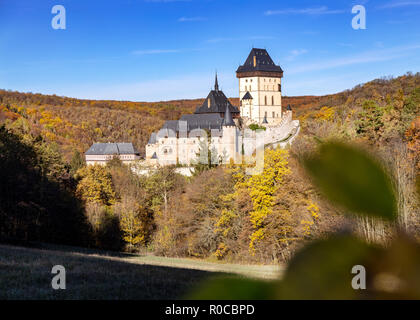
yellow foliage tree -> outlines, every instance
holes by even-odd
[[[106,167],[99,165],[95,165],[82,168],[77,171],[76,175],[80,180],[77,186],[76,192],[78,196],[85,200],[89,202],[94,202],[101,203],[105,205],[110,205],[114,204],[116,199],[116,195],[113,186],[112,179],[111,175],[109,171]]]
[[[332,107],[327,107],[325,106],[321,108],[315,116],[315,118],[324,121],[331,121],[334,119],[335,113],[335,109]]]
[[[304,236],[310,236],[311,232],[312,226],[316,225],[316,224],[319,219],[319,208],[316,204],[309,200],[308,203],[307,209],[311,217],[307,220],[302,220],[301,223],[303,225],[304,231]]]
[[[249,193],[253,203],[253,210],[250,214],[250,220],[253,226],[254,230],[253,234],[250,237],[249,247],[252,254],[256,242],[264,239],[265,233],[265,226],[266,218],[273,213],[274,197],[275,192],[281,186],[283,176],[291,172],[288,166],[288,151],[279,148],[277,149],[266,149],[264,156],[264,168],[261,174],[251,176],[248,180],[247,185]]]
[[[120,227],[124,234],[123,239],[129,246],[131,248],[139,244],[144,244],[145,242],[147,229],[145,216],[141,214],[145,211],[143,211],[141,206],[135,201],[125,200],[120,206],[116,205],[115,208],[116,211],[120,211]]]

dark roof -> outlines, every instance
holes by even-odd
[[[148,143],[148,144],[152,144],[156,143],[156,132],[153,132],[150,137]]]
[[[165,122],[162,128],[163,129],[170,129],[174,131],[175,132],[179,131],[178,124],[178,120],[169,120],[165,121]]]
[[[218,90],[212,90],[204,101],[203,104],[196,109],[195,114],[221,113],[224,113],[226,108],[226,104],[229,104],[229,109],[231,113],[240,113],[239,109],[231,104],[228,99],[222,91]],[[210,105],[208,104],[210,100]]]
[[[139,153],[135,148],[132,143],[95,143],[86,151],[85,155],[111,155],[118,154],[116,155],[125,154],[134,154],[139,155]]]
[[[212,114],[191,114],[183,115],[180,120],[169,120],[165,122],[161,130],[157,134],[154,138],[150,137],[149,141],[155,141],[150,143],[156,143],[157,137],[168,136],[173,136],[177,133],[181,131],[190,132],[197,129],[212,130],[217,130],[221,131],[224,119],[217,112]]]
[[[226,103],[225,115],[223,123],[223,126],[235,126],[235,124],[232,118],[232,116],[229,109],[229,105],[227,104]]]
[[[179,121],[186,121],[187,123],[187,130],[190,131],[196,129],[218,129],[220,130],[223,123],[223,118],[218,113],[215,113],[211,114],[191,114],[183,115]]]
[[[272,72],[283,72],[280,66],[276,65],[271,58],[268,53],[265,49],[261,49],[253,48],[250,53],[247,59],[243,65],[239,66],[236,72],[238,73],[247,72],[259,71]],[[256,64],[254,67],[254,56]]]
[[[239,109],[231,104],[228,99],[223,92],[219,88],[217,77],[216,73],[215,80],[214,90],[211,90],[207,97],[204,101],[202,105],[197,107],[195,113],[196,114],[220,113],[224,113],[226,108],[226,104],[229,104],[229,109],[231,113],[240,113]],[[210,100],[210,105],[208,104]]]
[[[252,100],[253,98],[251,94],[250,94],[248,90],[244,96],[243,96],[242,100]]]

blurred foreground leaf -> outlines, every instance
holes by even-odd
[[[322,144],[318,154],[309,156],[304,159],[304,165],[307,171],[313,179],[314,183],[329,200],[337,205],[344,207],[352,212],[392,220],[396,219],[396,201],[391,181],[389,177],[377,162],[364,152],[353,147],[338,142]]]
[[[336,300],[347,299],[420,299],[420,245],[406,235],[401,235],[386,248],[370,245],[355,237],[348,235],[336,235],[329,238],[311,243],[298,252],[291,261],[282,280],[269,282],[237,278],[216,278],[206,281],[200,286],[187,298],[192,299],[219,299],[223,300],[274,299],[332,299]],[[353,266],[364,266],[366,273],[366,289],[353,289],[352,280],[357,274],[352,272]]]
[[[272,282],[259,280],[247,279],[235,277],[221,277],[210,279],[204,282],[195,289],[186,299],[207,300],[250,300],[273,299],[274,295],[274,283]]]
[[[354,290],[351,284],[353,276],[352,269],[355,265],[363,265],[369,273],[370,266],[380,254],[381,250],[349,235],[337,235],[324,240],[319,240],[308,245],[298,252],[289,264],[283,280],[278,287],[276,298],[281,299],[358,299],[367,296],[365,290]]]

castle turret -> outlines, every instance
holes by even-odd
[[[223,155],[227,158],[223,160],[229,162],[230,159],[235,160],[238,150],[237,151],[238,145],[238,131],[234,121],[233,120],[232,115],[229,109],[230,109],[228,104],[226,104],[225,116],[224,117],[222,127],[223,132],[222,136],[222,140],[218,150],[220,155]]]
[[[253,48],[244,64],[238,67],[236,74],[239,81],[239,95],[241,103],[241,116],[249,118],[252,122],[261,123],[266,116],[268,123],[274,123],[279,121],[282,116],[281,93],[281,79],[283,76],[283,71],[280,66],[275,64],[265,49],[259,49]],[[252,101],[249,100],[249,96],[252,96]]]
[[[236,126],[234,122],[230,111],[229,104],[226,104],[225,115],[224,119],[223,126]]]
[[[262,124],[268,124],[267,118],[265,115],[264,118],[262,122]]]

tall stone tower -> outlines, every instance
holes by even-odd
[[[277,123],[281,120],[282,116],[281,89],[281,79],[283,76],[283,71],[280,66],[275,64],[265,49],[261,49],[253,48],[244,64],[237,68],[236,75],[239,80],[239,86],[240,108],[241,117],[248,120],[253,123],[260,123],[264,122],[273,123]]]

